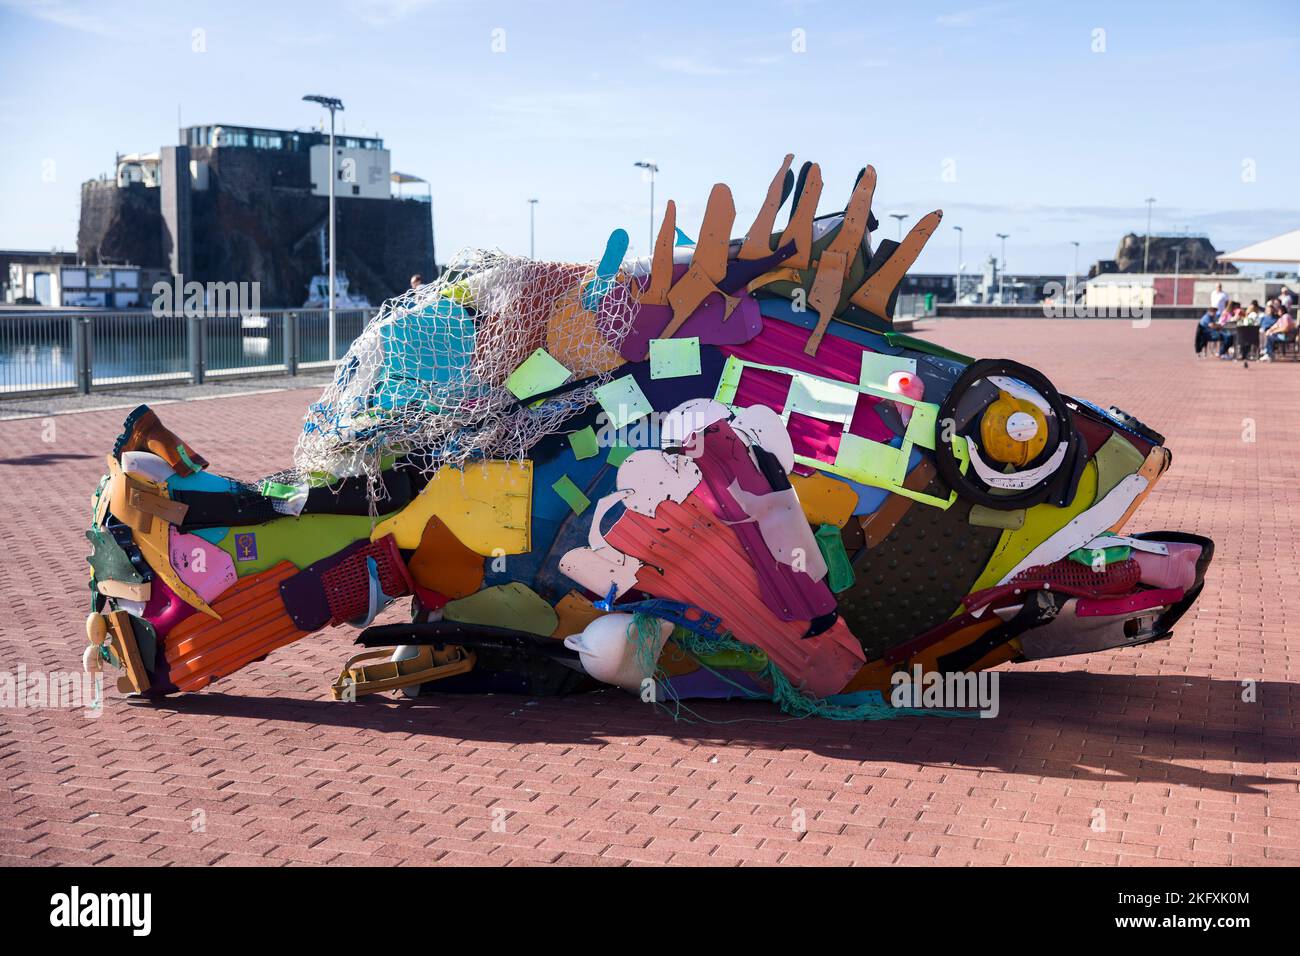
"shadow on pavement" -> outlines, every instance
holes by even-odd
[[[620,691],[609,690],[568,698],[432,695],[415,700],[373,696],[352,704],[300,698],[239,697],[207,692],[134,705],[173,711],[178,722],[197,715],[238,718],[510,744],[603,745],[625,738],[665,737],[730,749],[805,749],[830,759],[968,768],[1072,780],[1153,783],[1249,794],[1286,781],[1300,755],[1295,716],[1300,704],[1300,685],[1271,681],[1255,683],[1255,702],[1244,702],[1242,682],[1198,677],[1002,671],[999,715],[991,719],[915,717],[863,722],[787,718],[768,703],[693,701],[681,721]],[[1236,773],[1230,768],[1236,763],[1291,765],[1277,776]],[[1221,771],[1186,764],[1223,763]]]

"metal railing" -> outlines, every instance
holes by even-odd
[[[148,310],[114,311],[0,311],[0,398],[67,392],[91,393],[92,389],[150,383],[202,383],[208,379],[281,373],[296,376],[300,371],[330,367],[344,353],[377,310],[373,309],[336,309],[336,356],[328,356],[329,325],[327,308],[263,310],[253,315],[157,316]]]

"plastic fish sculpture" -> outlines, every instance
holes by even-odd
[[[787,155],[747,233],[732,240],[735,208],[727,186],[715,185],[694,243],[684,242],[670,201],[649,258],[628,259],[628,234],[616,229],[596,263],[545,263],[484,251],[461,255],[439,280],[386,303],[338,364],[334,380],[307,413],[291,469],[255,482],[223,477],[144,405],[129,415],[93,501],[88,668],[121,667],[120,690],[149,696],[193,691],[331,625],[357,626],[364,651],[345,663],[331,690],[341,700],[372,692],[561,694],[615,685],[664,705],[700,698],[764,699],[793,714],[858,719],[894,716],[899,674],[966,674],[1006,664],[1165,640],[1200,592],[1214,546],[1208,539],[1174,531],[1125,535],[1124,527],[1172,462],[1161,436],[1129,414],[1059,393],[1044,373],[1006,359],[965,357],[895,330],[892,316],[900,282],[942,217],[923,216],[901,242],[872,239],[875,169],[861,170],[842,213],[816,215],[823,182],[816,163],[794,173]],[[409,622],[375,623],[383,610],[409,597]]]

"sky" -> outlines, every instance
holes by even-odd
[[[876,166],[878,236],[897,237],[892,211],[915,218],[939,207],[946,216],[913,271],[953,272],[958,264],[958,225],[966,271],[978,271],[1006,232],[1006,267],[1013,272],[1071,272],[1078,241],[1080,266],[1113,254],[1125,232],[1145,232],[1149,196],[1153,231],[1206,233],[1221,251],[1300,227],[1300,133],[1296,118],[1300,29],[1293,2],[872,2],[868,0],[591,0],[361,0],[170,2],[147,0],[0,0],[0,200],[0,249],[75,249],[81,182],[111,172],[116,152],[151,151],[176,141],[178,122],[310,129],[323,118],[303,94],[339,96],[348,132],[383,136],[395,168],[430,180],[439,260],[464,246],[528,253],[528,199],[536,197],[536,251],[539,259],[597,259],[612,228],[629,230],[633,255],[646,254],[650,187],[635,160],[657,162],[656,200],[677,199],[679,226],[694,236],[712,183],[729,183],[737,205],[736,235],[744,234],[786,152],[821,163],[825,184],[820,212],[843,209],[859,167]]]

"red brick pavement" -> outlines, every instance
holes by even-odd
[[[1300,862],[1296,715],[1300,666],[1287,629],[1297,623],[1297,433],[1300,367],[1194,361],[1189,324],[1162,321],[1140,330],[1125,322],[947,321],[924,334],[972,355],[1021,359],[1046,371],[1062,389],[1125,408],[1168,435],[1175,467],[1137,516],[1132,529],[1186,529],[1213,536],[1219,547],[1208,588],[1170,641],[1137,649],[1002,669],[1001,716],[993,720],[910,719],[866,724],[783,720],[770,706],[730,703],[697,708],[718,723],[677,723],[616,691],[567,700],[496,697],[330,702],[326,686],[352,648],[350,632],[329,632],[280,651],[206,691],[156,704],[127,702],[114,692],[98,720],[72,710],[0,710],[0,862],[22,864],[560,863],[1057,864],[1294,864]],[[0,423],[0,478],[7,514],[0,529],[0,668],[75,669],[84,643],[86,502],[124,413],[110,410],[53,418],[53,442],[41,441],[50,419]],[[163,419],[223,471],[252,477],[286,464],[310,391],[169,405]],[[1244,680],[1256,681],[1257,703],[1241,700]],[[801,810],[807,832],[791,826]]]

